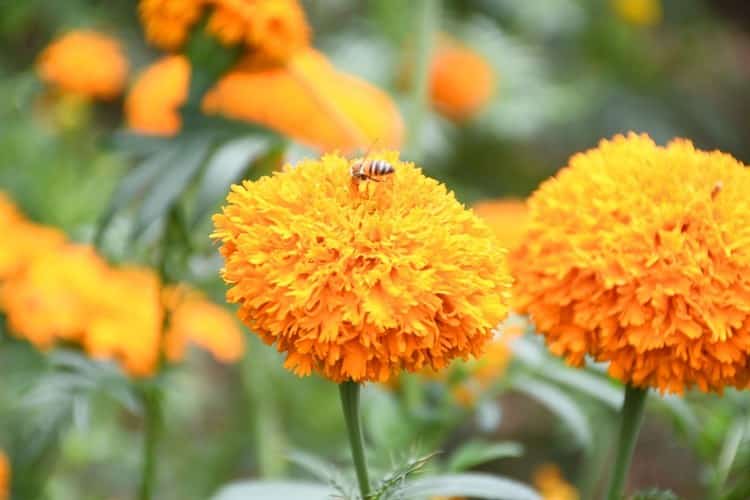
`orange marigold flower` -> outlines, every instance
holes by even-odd
[[[178,133],[181,127],[180,107],[184,104],[187,98],[191,70],[189,62],[185,56],[177,55],[164,57],[145,70],[137,79],[125,101],[125,113],[128,126],[139,133],[170,136]]]
[[[582,365],[587,354],[609,364],[612,376],[638,387],[654,387],[667,392],[678,392],[697,384],[703,391],[720,390],[726,386],[746,387],[750,376],[750,302],[750,173],[744,165],[725,153],[697,151],[689,141],[678,139],[661,148],[645,135],[630,134],[601,142],[598,148],[574,156],[557,177],[544,183],[528,201],[530,213],[526,239],[510,258],[516,282],[514,297],[520,312],[529,312],[554,353],[565,357],[573,365]]]
[[[377,140],[382,147],[398,148],[403,138],[403,123],[400,113],[388,95],[364,81],[336,70],[323,55],[312,49],[297,53],[285,66],[259,65],[256,58],[247,58],[234,70],[224,77],[204,99],[203,105],[206,112],[223,114],[228,117],[258,123],[286,134],[302,142],[325,151],[367,149]]]
[[[165,335],[165,353],[168,360],[173,362],[183,360],[188,344],[193,344],[213,354],[216,359],[226,363],[238,361],[244,352],[245,344],[243,335],[231,313],[225,309],[207,300],[201,293],[184,286],[169,287],[164,291],[166,308],[170,310],[169,327]]]
[[[0,500],[8,500],[10,497],[11,471],[11,466],[10,461],[7,456],[4,452],[0,451]]]
[[[611,0],[612,7],[617,15],[625,22],[638,26],[653,26],[660,23],[663,16],[661,0]]]
[[[199,19],[207,0],[141,0],[139,4],[139,13],[148,41],[165,50],[176,50],[184,44],[192,27]]]
[[[307,23],[304,12],[297,0],[212,0],[217,5],[209,20],[207,29],[228,45],[244,43],[255,53],[273,61],[285,61],[296,52],[308,46],[310,41],[310,29]]]
[[[436,110],[448,118],[457,121],[464,121],[474,116],[485,107],[491,98],[495,90],[496,81],[494,71],[487,61],[478,53],[454,40],[444,38],[438,46],[434,54],[430,70],[430,91],[431,101]]]
[[[580,496],[576,488],[567,481],[562,474],[558,466],[554,464],[544,464],[536,469],[534,476],[534,484],[544,500],[579,500]]]
[[[0,248],[0,282],[9,278],[19,272],[37,256],[62,245],[66,238],[61,231],[32,223],[26,220],[9,198],[0,192],[0,232],[3,236],[4,240]]]
[[[472,208],[479,217],[485,220],[495,233],[501,244],[507,248],[512,249],[516,247],[522,240],[525,232],[528,215],[528,210],[524,201],[511,199],[503,199],[505,200],[485,201],[475,204]]]
[[[480,354],[492,335],[492,329],[506,316],[510,284],[503,250],[496,244],[489,228],[455,199],[445,186],[423,175],[413,164],[400,161],[396,152],[376,155],[394,165],[395,173],[380,182],[352,180],[349,160],[338,155],[327,155],[318,160],[308,160],[267,177],[232,188],[222,213],[214,216],[215,231],[212,237],[222,243],[221,252],[226,262],[221,275],[230,286],[226,299],[240,304],[239,317],[267,343],[288,354],[285,366],[301,376],[315,371],[334,381],[385,381],[403,369],[414,372],[427,367],[442,369],[454,358]]]
[[[93,98],[108,100],[117,97],[123,90],[129,68],[129,64],[118,41],[105,35],[91,31],[74,31],[64,35],[49,45],[41,54],[37,62],[37,71],[41,79],[58,87],[63,91]]]

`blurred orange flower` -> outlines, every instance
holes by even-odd
[[[395,173],[381,182],[353,181],[348,160],[338,155],[326,155],[231,189],[223,213],[214,216],[215,232],[211,237],[221,242],[225,266],[221,274],[230,287],[226,299],[240,304],[239,317],[267,343],[288,354],[285,367],[302,376],[317,372],[334,381],[386,381],[401,370],[442,369],[454,358],[480,354],[492,335],[492,329],[506,316],[510,284],[503,251],[495,244],[489,228],[460,204],[445,186],[425,176],[412,164],[399,161],[397,152],[376,155],[395,166]]]
[[[567,481],[562,474],[558,466],[554,464],[544,464],[536,469],[534,476],[534,485],[542,496],[543,500],[579,500],[580,496],[576,488]]]
[[[57,87],[63,91],[98,99],[108,100],[119,96],[125,85],[129,64],[118,41],[105,35],[92,31],[72,31],[52,42],[40,55],[37,62],[37,72],[42,80]]]
[[[0,191],[0,234],[3,234],[4,240],[0,248],[0,283],[19,272],[31,261],[37,256],[62,245],[65,240],[64,234],[59,230],[36,224],[26,220],[9,198]]]
[[[160,48],[172,51],[180,48],[186,41],[190,30],[199,19],[207,0],[140,0],[139,7],[139,13],[145,32],[147,40]]]
[[[0,292],[0,307],[6,313],[9,329],[14,334],[29,341],[41,349],[49,349],[61,341],[80,345],[91,357],[116,360],[128,374],[137,377],[153,375],[158,369],[162,352],[171,363],[183,360],[187,344],[195,344],[211,352],[222,362],[236,361],[244,351],[244,339],[230,313],[207,301],[198,293],[183,288],[167,290],[168,304],[163,304],[160,281],[152,269],[137,267],[111,267],[88,246],[68,245],[32,260],[24,271],[6,282]],[[165,305],[170,313],[167,332],[161,340]]]
[[[227,45],[244,43],[256,57],[260,56],[271,61],[286,61],[295,53],[307,47],[310,41],[310,29],[306,20],[304,11],[297,0],[213,0],[216,6],[209,20],[208,29]]]
[[[625,22],[638,26],[654,26],[661,22],[663,14],[661,0],[611,0],[612,7],[617,15]]]
[[[180,55],[174,55],[165,57],[153,64],[140,74],[127,97],[125,103],[125,113],[128,126],[134,131],[145,134],[164,135],[173,135],[179,132],[181,125],[180,108],[187,99],[191,69],[187,57]]]
[[[187,346],[192,344],[210,352],[218,360],[225,363],[238,362],[245,350],[244,336],[232,315],[226,309],[207,300],[200,292],[182,285],[167,288],[164,292],[166,309],[170,311],[169,325],[165,337],[165,353],[168,360],[173,362],[184,359]]]
[[[522,241],[526,228],[526,223],[528,216],[528,209],[524,201],[512,199],[504,199],[502,200],[484,201],[476,204],[472,207],[476,214],[486,222],[492,228],[499,240],[501,245],[512,250]]]
[[[0,451],[0,500],[10,500],[11,471],[11,466],[10,461],[7,456],[3,451]]]
[[[323,55],[311,48],[294,55],[285,66],[259,64],[257,59],[248,57],[234,70],[223,78],[204,99],[204,110],[209,113],[218,113],[233,118],[261,124],[324,151],[339,150],[348,152],[358,149],[368,149],[376,140],[379,146],[397,148],[402,141],[404,129],[400,113],[388,95],[364,81],[336,70]]]
[[[443,36],[435,51],[430,70],[430,93],[432,104],[438,112],[450,119],[457,121],[464,121],[474,116],[486,106],[495,91],[496,77],[492,68],[486,60],[478,53],[454,40]]]
[[[721,391],[726,385],[745,389],[750,379],[750,306],[750,170],[726,153],[698,151],[689,141],[678,139],[661,148],[645,135],[630,134],[601,142],[598,148],[573,156],[568,166],[540,187],[528,201],[530,213],[525,241],[511,254],[511,266],[515,277],[514,298],[519,311],[530,313],[539,331],[544,333],[551,351],[577,366],[584,364],[586,354],[609,365],[610,375],[637,387],[655,387],[664,392],[678,392],[695,385],[706,391]]]

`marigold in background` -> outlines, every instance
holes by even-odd
[[[208,29],[227,45],[244,44],[254,53],[270,61],[280,62],[288,60],[292,55],[308,46],[310,42],[310,29],[307,23],[304,11],[297,0],[213,0],[216,6],[209,20]]]
[[[10,500],[11,473],[11,466],[10,461],[7,456],[3,451],[0,451],[0,500]]]
[[[64,35],[51,43],[41,54],[37,62],[37,72],[42,80],[57,87],[62,91],[97,99],[108,100],[113,99],[120,95],[125,85],[129,64],[118,41],[105,35],[92,31],[74,31]]]
[[[363,80],[337,71],[322,54],[311,48],[295,54],[286,66],[269,65],[256,57],[248,56],[232,71],[220,80],[213,90],[206,95],[202,106],[207,113],[216,113],[232,118],[261,124],[323,151],[338,150],[348,152],[358,149],[367,149],[376,141],[383,147],[396,148],[400,146],[404,132],[403,120],[396,106],[388,95]]]
[[[473,117],[485,107],[495,92],[496,77],[492,68],[483,56],[458,42],[447,37],[443,37],[435,51],[430,69],[430,95],[432,104],[437,111],[453,121],[464,121]]]
[[[244,351],[244,339],[230,313],[207,301],[197,292],[183,288],[166,290],[164,303],[160,282],[155,272],[148,268],[132,267],[110,267],[91,247],[80,245],[67,245],[33,260],[23,272],[8,280],[0,292],[0,308],[6,313],[9,329],[14,335],[26,339],[44,351],[62,342],[80,345],[91,357],[116,360],[130,376],[141,377],[153,375],[158,369],[163,351],[170,363],[183,360],[187,344],[193,344],[208,350],[221,362],[236,361]],[[162,335],[165,306],[169,314],[168,330]]]
[[[638,26],[654,26],[661,22],[663,13],[661,0],[611,0],[612,7],[617,15],[625,22]]]
[[[476,214],[486,222],[492,228],[499,240],[501,245],[507,248],[512,249],[522,242],[526,228],[526,224],[528,216],[528,210],[525,202],[521,200],[509,199],[484,201],[471,206]]]
[[[443,185],[423,175],[413,164],[400,161],[397,153],[384,153],[373,156],[390,162],[396,172],[379,182],[353,180],[348,159],[329,154],[318,160],[308,160],[267,177],[232,188],[222,213],[214,216],[215,231],[212,237],[220,242],[225,264],[221,275],[230,286],[226,299],[240,304],[239,317],[267,343],[288,354],[285,367],[302,376],[317,372],[336,382],[386,381],[401,370],[443,369],[453,358],[480,355],[492,335],[492,329],[507,315],[510,284],[503,251],[496,243],[489,228],[470,211],[465,209]]]
[[[190,30],[200,17],[203,7],[207,4],[207,0],[140,0],[139,7],[139,13],[145,32],[148,41],[160,48],[172,51],[180,48],[186,41]]]
[[[128,126],[134,131],[145,134],[162,135],[170,136],[178,133],[181,127],[181,118],[179,110],[187,99],[191,69],[188,59],[180,54],[166,57],[153,64],[141,73],[132,88],[125,101],[125,113]]]
[[[516,281],[514,297],[520,311],[530,313],[539,331],[543,332],[552,351],[574,365],[583,365],[586,354],[609,365],[610,375],[637,387],[654,387],[663,392],[678,392],[695,385],[706,391],[719,391],[728,386],[744,388],[750,379],[750,305],[750,174],[747,167],[725,153],[699,151],[687,140],[678,139],[661,148],[645,135],[630,134],[601,142],[598,148],[576,155],[556,177],[544,183],[528,201],[530,213],[526,238],[510,259]]]
[[[567,481],[562,474],[558,466],[554,464],[544,464],[536,469],[534,476],[534,484],[544,500],[579,500],[580,496],[576,488]]]

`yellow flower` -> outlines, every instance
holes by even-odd
[[[542,496],[543,500],[579,500],[580,496],[576,488],[566,481],[557,465],[553,464],[544,464],[536,469],[534,476],[534,484]]]
[[[148,41],[165,50],[175,50],[180,48],[186,41],[190,30],[199,19],[207,0],[140,0],[139,7],[139,13]]]
[[[646,136],[631,135],[601,142],[598,148],[574,156],[557,177],[544,183],[528,201],[530,215],[526,240],[511,255],[511,265],[516,281],[514,297],[520,312],[529,312],[554,353],[565,357],[572,365],[582,365],[587,354],[597,360],[610,363],[610,375],[638,387],[653,387],[675,393],[697,384],[704,392],[729,386],[746,387],[749,379],[750,321],[750,173],[744,165],[725,153],[697,151],[689,141],[679,139],[662,148]]]
[[[41,79],[58,87],[63,91],[88,97],[106,100],[116,98],[123,90],[129,68],[129,64],[118,41],[105,35],[91,31],[74,31],[64,35],[49,45],[41,54],[37,63],[37,71]]]
[[[327,155],[318,160],[308,160],[267,177],[232,188],[222,213],[214,217],[215,231],[212,237],[222,243],[221,252],[225,260],[222,276],[229,285],[228,301],[240,304],[239,317],[267,343],[288,354],[285,366],[301,376],[315,371],[334,381],[385,381],[403,369],[414,372],[425,368],[442,369],[454,358],[480,354],[492,335],[492,329],[506,316],[510,282],[505,265],[505,252],[496,245],[488,227],[461,205],[443,185],[425,176],[412,164],[399,161],[397,153],[386,153],[375,156],[393,164],[396,173],[379,182],[352,180],[349,160],[337,155]]]
[[[317,51],[310,49],[295,54],[286,66],[261,64],[255,57],[248,57],[218,83],[205,97],[203,107],[206,112],[222,114],[228,117],[261,124],[323,151],[368,149],[376,140],[381,147],[399,148],[403,138],[403,123],[400,113],[388,95],[364,81],[338,71]]]
[[[243,43],[254,53],[273,61],[285,61],[298,51],[310,45],[310,30],[303,10],[297,0],[213,0],[216,5],[215,9],[209,20],[208,29],[227,45]]]
[[[128,126],[135,131],[145,134],[164,135],[173,135],[179,132],[181,125],[181,120],[179,109],[185,102],[187,98],[191,69],[187,57],[180,55],[174,55],[163,58],[152,65],[139,75],[125,101],[125,113]]]
[[[654,26],[661,22],[663,14],[661,0],[611,0],[612,7],[617,15],[627,23],[639,26]]]
[[[528,215],[528,210],[524,201],[511,199],[502,200],[484,201],[476,204],[472,207],[476,214],[481,218],[492,228],[499,240],[501,245],[512,250],[522,241],[525,232]]]
[[[207,300],[201,293],[184,286],[167,287],[164,292],[166,307],[170,311],[169,326],[165,336],[165,353],[168,360],[174,362],[184,359],[186,349],[190,343],[212,353],[216,359],[225,363],[235,362],[241,358],[245,348],[244,337],[232,315],[225,309]]]
[[[10,496],[11,474],[11,465],[9,460],[7,456],[4,452],[0,451],[0,500],[9,500]]]
[[[432,103],[438,112],[455,121],[464,121],[474,116],[486,106],[495,91],[496,80],[494,72],[490,65],[480,54],[452,39],[444,37],[435,52],[430,70],[430,94]]]

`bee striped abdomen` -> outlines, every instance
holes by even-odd
[[[376,159],[372,160],[360,160],[351,165],[351,175],[358,179],[362,179],[377,180],[378,177],[382,177],[388,175],[393,174],[395,170],[393,166],[387,161],[382,159]]]

